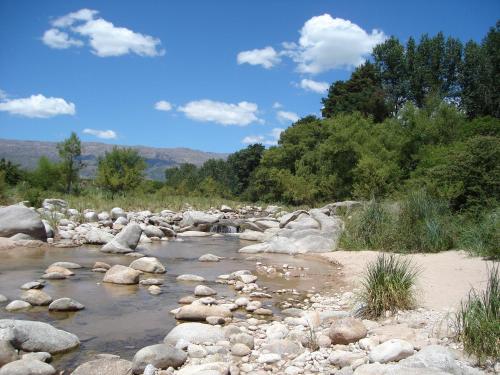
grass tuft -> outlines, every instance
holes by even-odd
[[[457,330],[459,339],[463,343],[465,351],[470,354],[475,355],[480,363],[484,363],[487,357],[497,361],[500,356],[500,282],[499,267],[498,264],[489,269],[488,275],[488,281],[486,289],[480,293],[472,288],[466,300],[461,302],[461,306],[456,316]]]
[[[365,317],[372,318],[380,317],[387,311],[407,310],[415,307],[416,302],[415,291],[415,285],[419,273],[419,269],[413,265],[410,259],[392,254],[382,254],[377,257],[376,261],[368,264],[362,283],[362,290],[360,293],[360,298],[363,305],[360,314]]]

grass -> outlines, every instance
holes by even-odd
[[[380,317],[387,311],[405,310],[414,308],[416,303],[415,290],[415,286],[419,271],[412,263],[410,259],[393,254],[380,254],[374,262],[368,264],[362,283],[362,289],[359,296],[363,306],[360,312],[362,316],[370,318]]]
[[[465,218],[459,222],[459,237],[458,244],[460,248],[469,251],[471,254],[485,257],[496,260],[500,260],[500,221],[499,219],[500,209],[492,212],[484,214],[479,218]]]
[[[461,302],[461,306],[456,316],[458,337],[464,346],[464,350],[468,353],[476,356],[480,363],[484,363],[486,359],[490,358],[495,361],[500,357],[500,281],[499,268],[498,263],[489,270],[488,282],[485,290],[481,292],[472,289],[469,294],[466,300]]]

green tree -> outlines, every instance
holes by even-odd
[[[241,150],[229,155],[227,162],[229,164],[229,168],[234,172],[234,184],[232,188],[233,193],[238,195],[244,192],[247,188],[250,182],[250,178],[254,170],[259,166],[265,147],[260,144],[253,144]]]
[[[79,180],[79,172],[82,166],[82,164],[79,159],[82,150],[80,138],[73,131],[69,137],[62,142],[57,144],[58,153],[61,160],[61,170],[63,178],[65,182],[65,189],[67,193],[71,193],[72,187]]]
[[[25,178],[25,173],[21,170],[19,166],[6,159],[2,158],[0,161],[0,171],[3,172],[5,184],[6,183],[9,185],[15,185]]]
[[[47,191],[58,191],[62,190],[62,174],[60,165],[57,163],[51,162],[46,156],[41,156],[38,162],[37,168],[28,174],[28,179],[29,183],[32,187]]]
[[[146,167],[146,163],[136,150],[129,148],[123,148],[113,147],[112,151],[105,153],[104,157],[100,158],[98,163],[96,180],[96,184],[109,191],[113,194],[134,190],[140,184],[144,177],[144,171]]]

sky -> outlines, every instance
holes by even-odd
[[[212,152],[233,152],[251,143],[275,144],[281,131],[303,116],[321,114],[321,99],[332,82],[348,78],[353,69],[367,59],[373,46],[394,35],[404,42],[411,36],[433,35],[440,31],[465,41],[472,39],[479,42],[500,17],[500,0],[438,1],[243,0],[132,1],[126,0],[86,1],[63,0],[39,1],[0,1],[0,138],[28,140],[60,141],[74,131],[85,141],[95,141],[124,145],[141,145],[157,147],[185,147]]]

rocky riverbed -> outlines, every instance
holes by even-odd
[[[232,208],[225,206],[202,212],[187,207],[181,212],[128,212],[116,207],[109,212],[77,211],[59,199],[49,199],[38,211],[19,205],[0,208],[0,245],[4,250],[0,267],[0,301],[3,310],[0,314],[0,374],[102,374],[206,374],[478,374],[498,370],[498,363],[482,369],[475,367],[474,360],[465,356],[454,338],[453,312],[446,309],[435,310],[425,309],[389,314],[379,321],[361,320],[356,315],[358,308],[355,291],[339,277],[342,266],[305,258],[302,254],[335,250],[344,225],[337,211],[347,209],[358,202],[340,202],[309,211],[285,212],[276,206]]]

